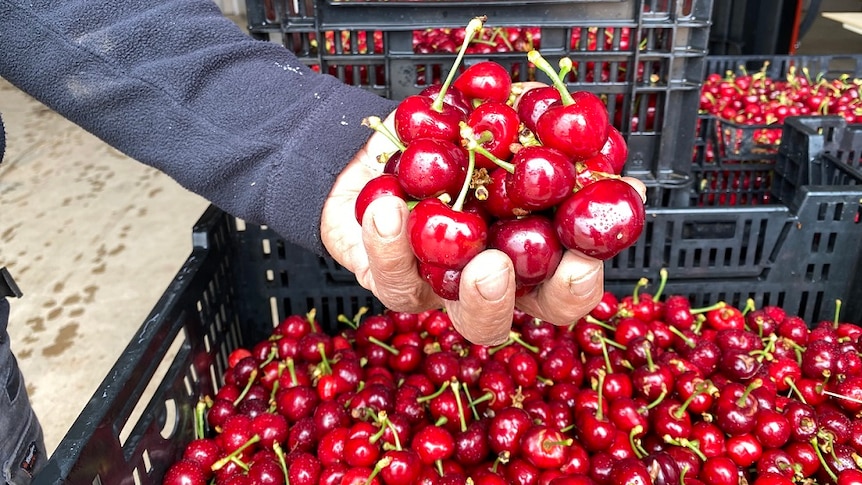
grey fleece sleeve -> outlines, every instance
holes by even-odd
[[[288,240],[322,253],[319,230],[321,208],[336,175],[370,136],[370,130],[359,123],[368,115],[386,116],[395,106],[394,102],[309,70],[281,45],[252,39],[223,15],[211,0],[0,0],[0,75],[41,102],[134,159],[165,172],[188,189],[203,196],[227,212],[252,222],[267,224]]]

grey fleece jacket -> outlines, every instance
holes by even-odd
[[[0,0],[0,76],[130,157],[158,169],[227,212],[253,223],[267,224],[286,239],[322,254],[319,230],[321,208],[336,175],[371,135],[359,122],[368,115],[386,116],[395,106],[394,102],[311,71],[279,44],[251,39],[208,0]]]

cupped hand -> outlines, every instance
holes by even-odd
[[[418,264],[406,233],[408,206],[401,198],[391,196],[378,198],[368,206],[361,225],[355,220],[354,207],[358,194],[367,182],[381,173],[383,164],[377,159],[380,154],[391,153],[397,148],[384,136],[375,132],[339,175],[324,206],[321,221],[321,235],[324,246],[336,261],[355,274],[359,284],[370,291],[388,308],[395,311],[418,312],[435,308],[444,308],[458,331],[468,340],[476,344],[493,345],[506,341],[509,336],[515,306],[534,317],[559,325],[570,324],[589,312],[599,301],[603,292],[603,262],[574,251],[566,251],[553,276],[526,295],[516,298],[514,269],[511,260],[501,251],[491,249],[485,250],[468,263],[462,271],[458,301],[445,300],[436,295],[419,274]],[[626,178],[644,197],[645,188],[639,180]],[[392,115],[384,122],[391,127]]]

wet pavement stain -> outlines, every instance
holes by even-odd
[[[78,333],[79,323],[69,323],[59,329],[54,341],[51,345],[42,349],[42,355],[48,357],[53,357],[61,355],[62,353],[73,345],[74,340]]]

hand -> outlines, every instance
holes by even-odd
[[[419,274],[418,264],[406,235],[407,207],[404,201],[396,197],[381,197],[368,206],[361,226],[355,221],[354,206],[358,194],[367,181],[381,174],[382,166],[377,160],[378,154],[394,152],[395,146],[381,134],[375,133],[339,175],[324,206],[321,223],[321,235],[324,246],[336,261],[355,274],[360,285],[369,290],[388,308],[397,311],[418,312],[434,308],[445,308],[455,327],[466,339],[476,344],[491,345],[502,343],[508,338],[515,306],[535,317],[560,325],[570,324],[589,312],[599,301],[603,292],[603,262],[574,251],[566,251],[554,275],[530,293],[516,299],[514,271],[511,260],[501,251],[489,249],[476,256],[462,271],[459,301],[445,300],[437,296]],[[635,179],[628,179],[642,195],[646,192],[643,184]],[[392,115],[385,122],[391,127]]]

